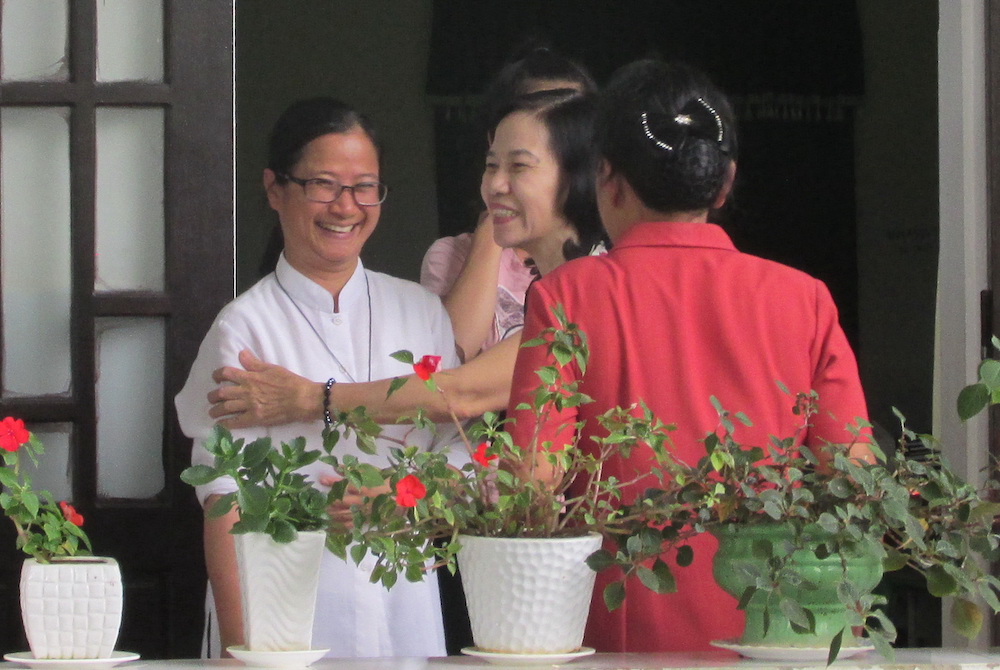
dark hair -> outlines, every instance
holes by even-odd
[[[736,159],[738,145],[735,119],[728,99],[703,72],[681,63],[668,63],[652,60],[641,60],[622,67],[613,76],[600,98],[596,123],[596,140],[599,152],[615,172],[623,175],[646,207],[661,212],[685,212],[711,208],[724,184],[729,162]]]
[[[559,200],[561,212],[576,230],[579,241],[567,240],[562,251],[567,260],[588,254],[595,244],[607,240],[602,226],[596,204],[595,179],[597,157],[593,140],[594,121],[596,110],[596,96],[565,89],[539,91],[516,97],[507,104],[499,121],[510,114],[517,112],[531,112],[547,129],[549,136],[549,148],[555,156],[559,169]]]
[[[305,146],[314,139],[330,133],[345,133],[360,127],[372,142],[380,158],[381,148],[374,128],[369,119],[344,102],[326,97],[318,97],[298,101],[290,105],[280,116],[273,127],[269,138],[267,167],[276,173],[278,183],[285,183],[285,177],[301,158]]]
[[[480,109],[482,123],[486,129],[494,128],[504,115],[504,110],[515,97],[529,93],[532,83],[545,80],[556,80],[569,83],[572,90],[587,94],[596,93],[597,88],[593,79],[583,66],[545,46],[532,42],[515,51],[513,57],[498,73],[484,92]]]

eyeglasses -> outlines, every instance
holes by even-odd
[[[336,201],[346,189],[351,191],[357,205],[366,207],[377,206],[385,200],[388,192],[388,187],[379,181],[360,182],[354,185],[343,185],[336,181],[322,178],[300,179],[284,173],[284,178],[301,186],[304,190],[305,197],[311,201],[321,203],[330,203]]]

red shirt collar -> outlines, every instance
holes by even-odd
[[[662,246],[711,248],[736,251],[736,249],[727,233],[716,224],[701,222],[644,222],[635,224],[626,231],[613,246],[614,250],[632,247]]]

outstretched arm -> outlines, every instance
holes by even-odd
[[[486,411],[497,411],[506,407],[510,392],[511,380],[519,343],[517,336],[505,340],[464,365],[436,373],[435,380],[442,393],[430,390],[414,375],[410,375],[406,384],[386,398],[392,379],[358,383],[336,383],[331,390],[331,407],[346,409],[363,406],[376,421],[388,423],[414,416],[418,409],[424,409],[433,420],[443,422],[451,420],[450,410],[461,419],[477,416]],[[246,349],[238,356],[245,369],[226,367],[214,371],[213,378],[221,385],[207,395],[212,405],[210,415],[228,429],[278,425],[300,421],[314,421],[323,419],[323,382],[314,382],[278,366],[261,361]]]

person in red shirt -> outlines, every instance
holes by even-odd
[[[600,431],[595,417],[611,408],[644,400],[660,420],[678,425],[671,437],[677,457],[694,464],[704,452],[703,438],[718,427],[718,415],[709,398],[714,395],[726,410],[746,412],[754,426],[737,428],[736,438],[745,444],[766,445],[769,436],[792,436],[801,421],[792,411],[795,400],[779,388],[779,382],[793,393],[817,391],[820,410],[803,439],[808,444],[857,443],[847,426],[866,419],[867,411],[854,356],[838,322],[838,313],[825,284],[795,269],[739,252],[721,227],[708,222],[709,212],[725,204],[736,171],[737,137],[731,105],[702,72],[681,64],[641,61],[621,68],[601,95],[595,127],[600,161],[597,178],[598,208],[614,248],[605,256],[576,259],[548,273],[529,290],[523,342],[557,324],[550,308],[557,305],[587,334],[591,356],[585,376],[572,364],[562,372],[567,381],[581,379],[580,390],[595,402],[549,416],[541,436],[563,446],[579,437],[580,449],[593,448],[587,437]],[[692,541],[696,559],[691,567],[674,568],[678,592],[659,596],[631,579],[623,606],[609,614],[600,595],[612,575],[599,574],[584,643],[604,652],[707,651],[712,640],[738,637],[744,620],[735,600],[715,585],[710,568],[717,541],[705,534]],[[515,408],[529,401],[538,382],[535,370],[548,363],[545,347],[528,347],[518,353],[509,408],[515,443],[530,446],[536,427],[533,413]],[[629,458],[608,461],[601,476],[628,481],[652,468],[652,454],[635,449]],[[656,480],[649,478],[624,493],[626,503]],[[866,445],[853,444],[852,456],[870,458]],[[578,437],[573,427],[582,421]]]

